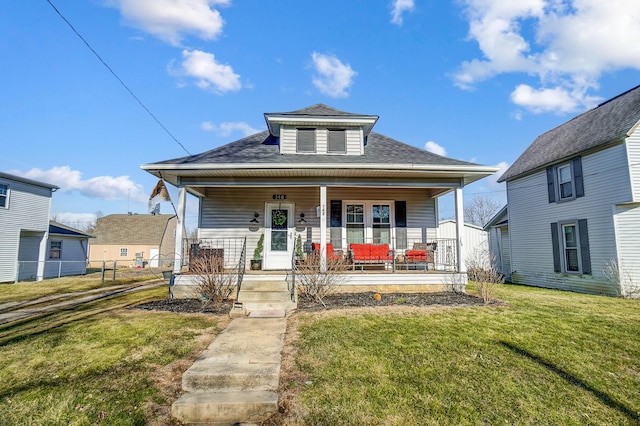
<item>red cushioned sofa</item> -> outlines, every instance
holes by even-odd
[[[369,263],[369,264],[382,263],[386,264],[394,261],[393,251],[389,249],[389,244],[372,244],[368,243],[362,244],[350,243],[350,256],[355,268],[356,263],[361,265]]]

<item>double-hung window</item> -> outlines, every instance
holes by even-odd
[[[585,219],[578,219],[551,223],[554,271],[565,273],[592,274],[587,220]]]
[[[559,165],[550,166],[546,169],[549,203],[562,202],[586,196],[585,191],[583,177],[582,164],[581,157],[577,157]]]
[[[346,234],[346,244],[356,243],[391,244],[392,236],[392,210],[393,202],[375,201],[346,201],[344,206]]]
[[[563,247],[564,255],[564,265],[566,272],[580,272],[579,252],[577,231],[575,223],[562,224]]]
[[[347,244],[354,243],[361,244],[365,242],[365,225],[364,210],[365,206],[362,204],[346,204],[346,222]]]
[[[564,200],[574,198],[574,191],[573,186],[574,186],[571,167],[570,163],[565,164],[557,167],[558,189],[559,200]]]
[[[120,257],[127,257],[128,255],[128,248],[120,248]]]
[[[5,184],[0,184],[0,208],[7,208],[8,206],[9,187]]]
[[[61,259],[62,245],[62,241],[50,241],[49,256],[50,259]]]

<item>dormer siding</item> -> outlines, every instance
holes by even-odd
[[[312,155],[314,154],[333,155],[364,155],[364,131],[360,128],[344,128],[345,134],[345,146],[346,150],[342,152],[331,152],[328,146],[329,128],[300,126],[282,126],[280,129],[280,154],[287,154]],[[297,145],[297,134],[299,128],[310,129],[315,129],[315,152],[298,152]],[[336,127],[331,127],[332,130],[343,129]]]

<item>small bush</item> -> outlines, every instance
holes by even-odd
[[[237,280],[237,268],[224,269],[224,261],[221,257],[206,256],[201,257],[195,257],[190,260],[190,269],[196,276],[196,285],[194,296],[208,303],[218,304],[229,300],[233,292],[236,288]]]
[[[323,299],[337,291],[338,286],[344,282],[344,273],[348,267],[347,263],[342,259],[335,259],[327,260],[326,272],[321,270],[321,262],[320,255],[316,253],[311,253],[301,264],[296,267],[296,276],[298,293],[298,297],[324,305]]]
[[[467,261],[467,272],[468,278],[476,283],[478,293],[485,303],[491,301],[494,288],[496,284],[500,284],[504,282],[504,276],[498,271],[490,253],[486,250],[481,250],[473,253],[471,257]]]

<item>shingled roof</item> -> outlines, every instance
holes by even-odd
[[[230,164],[235,163],[252,164],[271,164],[275,163],[303,165],[334,164],[370,164],[374,165],[403,164],[421,164],[470,166],[476,164],[444,157],[398,141],[378,133],[373,132],[369,134],[364,155],[358,156],[345,156],[316,154],[312,155],[280,155],[277,138],[270,135],[268,131],[263,131],[209,151],[194,155],[153,163],[154,165],[167,164],[185,165],[192,164]]]
[[[539,136],[500,178],[498,182],[511,180],[551,164],[563,161],[584,152],[599,148],[624,139],[633,131],[640,121],[640,85],[613,98],[559,126]]]
[[[175,215],[128,214],[114,214],[98,218],[93,234],[96,238],[90,240],[90,245],[126,244],[149,245],[160,245],[171,220]]]
[[[374,115],[359,114],[342,111],[321,103],[319,103],[314,105],[297,110],[289,112],[267,113],[263,114],[266,116],[274,115],[283,116],[298,116],[321,117],[367,117],[378,118],[378,116]]]

